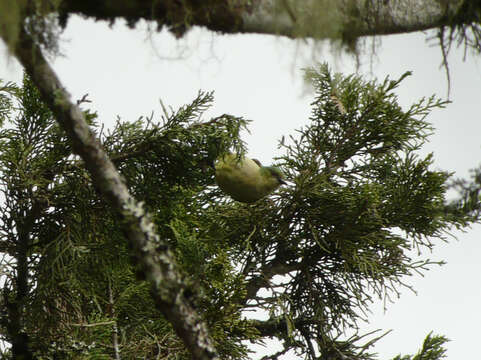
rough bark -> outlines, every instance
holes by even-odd
[[[14,54],[38,88],[43,99],[52,112],[72,143],[73,150],[81,157],[92,177],[94,184],[121,216],[123,230],[135,250],[138,261],[152,287],[152,293],[158,308],[170,322],[195,359],[217,359],[218,357],[205,325],[189,301],[193,291],[186,284],[171,252],[165,242],[155,233],[154,225],[140,203],[131,197],[120,175],[89,128],[79,107],[72,102],[69,95],[44,57],[39,48],[25,31],[21,31],[19,40],[13,50]]]
[[[176,34],[181,35],[191,26],[204,26],[212,30],[227,33],[257,33],[283,35],[290,37],[310,37],[318,39],[331,38],[353,39],[365,35],[393,34],[425,30],[442,26],[469,24],[473,21],[479,23],[474,10],[481,8],[480,3],[473,0],[309,0],[302,1],[284,0],[212,0],[199,1],[189,0],[184,1],[168,0],[161,1],[145,0],[115,1],[101,2],[93,0],[63,0],[59,11],[64,21],[72,13],[109,21],[119,18],[126,19],[131,25],[142,19],[156,21],[160,27],[166,26]],[[466,16],[466,8],[471,9]]]
[[[288,0],[270,0],[266,1],[259,1],[257,6],[249,13],[243,13],[243,21],[244,29],[248,32],[270,32],[277,33],[291,37],[336,38],[342,37],[353,38],[366,35],[378,35],[402,33],[425,30],[443,25],[449,25],[453,18],[457,15],[463,4],[463,0],[446,1],[436,0],[353,0],[327,1],[321,2],[313,0],[306,1],[296,7],[289,5]],[[316,26],[315,19],[320,19],[324,23],[338,22],[337,26]]]

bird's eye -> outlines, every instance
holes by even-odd
[[[275,171],[273,171],[272,174],[278,181],[281,184],[286,184],[286,183],[283,179],[281,174]]]

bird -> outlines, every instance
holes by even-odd
[[[283,173],[279,168],[272,166],[264,166],[256,159],[252,159],[245,157],[239,157],[231,152],[220,157],[215,164],[215,179],[217,184],[221,190],[237,201],[245,203],[253,203],[266,196],[271,193],[281,185],[286,184]]]

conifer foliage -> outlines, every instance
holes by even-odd
[[[425,119],[431,109],[446,105],[433,97],[419,101],[407,109],[401,109],[394,92],[404,78],[367,83],[361,77],[332,74],[326,64],[306,72],[316,91],[308,125],[280,141],[278,163],[290,183],[269,197],[249,206],[226,198],[214,184],[212,164],[218,156],[230,151],[243,153],[246,148],[239,135],[249,121],[226,114],[204,121],[203,115],[213,102],[213,93],[200,92],[193,102],[175,111],[164,108],[159,120],[152,116],[118,123],[107,131],[97,121],[96,114],[85,110],[85,115],[108,154],[122,174],[132,195],[145,203],[161,237],[168,240],[192,290],[191,301],[207,323],[222,359],[240,359],[249,357],[247,341],[260,343],[267,338],[278,338],[285,348],[265,359],[276,359],[289,352],[312,359],[375,359],[369,348],[380,336],[349,335],[367,316],[369,305],[376,296],[388,300],[408,283],[406,277],[424,271],[438,263],[422,256],[453,227],[463,228],[476,219],[463,204],[447,204],[445,197],[450,173],[432,170],[433,156],[420,157],[418,152],[432,130]],[[90,177],[27,76],[21,86],[6,84],[0,88],[0,188],[2,205],[0,209],[1,291],[0,337],[10,345],[3,355],[48,359],[124,358],[175,359],[191,358],[151,299],[148,284],[142,279],[116,215],[102,199]],[[419,359],[442,359],[444,338],[429,335],[425,342]],[[264,320],[253,319],[249,310],[264,310]]]

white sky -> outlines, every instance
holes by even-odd
[[[132,30],[120,25],[111,29],[105,24],[72,18],[64,35],[63,52],[67,56],[55,59],[54,67],[69,92],[77,99],[88,93],[94,109],[99,112],[99,120],[108,125],[113,123],[117,115],[126,120],[134,120],[153,111],[160,116],[159,99],[175,108],[191,101],[200,89],[215,90],[215,101],[209,117],[227,113],[253,120],[250,135],[246,134],[250,154],[267,164],[277,153],[277,143],[282,135],[293,134],[293,130],[306,123],[312,99],[303,82],[301,68],[327,60],[335,70],[348,74],[356,71],[353,60],[346,56],[332,57],[333,52],[327,45],[319,48],[313,57],[312,42],[299,42],[271,36],[252,35],[230,36],[215,35],[206,31],[194,30],[183,39],[177,41],[167,33],[149,35],[145,30]],[[383,360],[400,354],[413,354],[429,331],[445,335],[452,340],[448,345],[448,359],[475,358],[481,314],[481,263],[478,257],[481,252],[481,225],[467,232],[456,234],[460,240],[438,246],[430,258],[449,262],[443,268],[434,268],[423,277],[405,279],[418,290],[418,296],[404,290],[402,297],[384,313],[380,303],[372,307],[373,315],[364,330],[393,329],[392,333],[378,343],[375,349]],[[425,150],[435,154],[435,168],[452,171],[462,178],[468,175],[468,170],[480,164],[481,146],[479,105],[481,101],[481,63],[470,55],[464,63],[462,50],[453,50],[449,57],[451,73],[451,103],[447,109],[434,111],[428,118],[437,130]],[[441,97],[447,97],[447,83],[444,70],[439,68],[441,55],[438,47],[427,44],[423,34],[383,37],[371,65],[369,55],[363,57],[359,72],[382,80],[387,75],[395,79],[407,70],[413,70],[413,76],[404,81],[397,93],[402,104],[407,106],[417,99],[435,93]],[[7,59],[4,47],[0,43],[0,79],[21,81],[20,66],[12,59]]]

